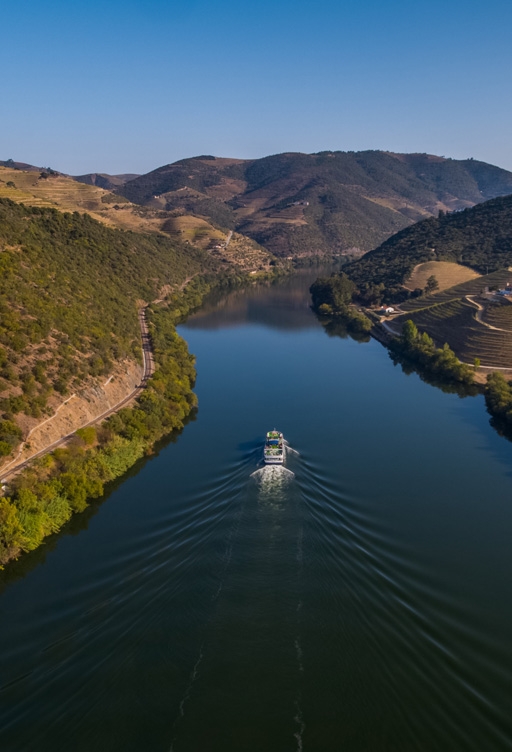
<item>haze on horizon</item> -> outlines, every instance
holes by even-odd
[[[320,0],[316,5],[282,0],[277,7],[265,0],[244,7],[229,0],[216,4],[202,0],[191,0],[186,4],[156,0],[114,0],[107,4],[92,0],[86,4],[28,0],[21,4],[7,4],[2,10],[3,116],[0,120],[0,159],[12,158],[76,175],[88,172],[143,173],[169,162],[200,154],[252,159],[285,151],[357,150],[380,149],[398,152],[426,152],[459,159],[471,157],[512,170],[510,74],[512,57],[509,35],[512,19],[512,6],[502,0],[417,4],[396,0],[383,4],[370,0]]]

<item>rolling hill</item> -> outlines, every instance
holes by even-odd
[[[165,297],[196,275],[219,272],[219,264],[204,252],[160,235],[145,235],[108,228],[85,214],[61,212],[51,208],[22,206],[7,199],[0,199],[0,428],[4,421],[14,422],[25,431],[53,412],[68,393],[105,381],[119,363],[140,361],[140,333],[137,310],[141,305]]]
[[[457,211],[497,196],[512,193],[512,173],[494,166],[472,160],[455,160],[424,154],[399,154],[377,151],[351,152],[329,151],[316,154],[285,153],[254,160],[226,159],[206,155],[178,161],[126,182],[114,190],[130,201],[150,208],[196,215],[223,229],[232,229],[250,237],[276,255],[294,257],[328,253],[360,254],[376,247],[387,238],[422,218],[438,215],[439,211]]]
[[[362,258],[346,266],[345,270],[352,280],[360,287],[383,284],[389,297],[400,295],[401,288],[416,265],[431,261],[447,261],[459,263],[483,274],[506,268],[512,264],[512,195],[490,200],[463,211],[428,218],[396,234]]]
[[[95,219],[110,227],[139,232],[165,235],[196,248],[208,251],[223,262],[243,272],[252,273],[267,271],[275,265],[275,257],[248,237],[238,234],[234,243],[228,243],[228,230],[222,231],[201,217],[187,215],[183,211],[173,212],[165,211],[160,208],[138,205],[100,185],[104,176],[97,175],[81,176],[88,179],[81,181],[54,171],[46,171],[39,168],[25,169],[15,166],[22,163],[14,163],[9,166],[0,166],[0,197],[31,206],[52,207],[60,210],[86,212]],[[227,242],[230,249],[228,253],[223,250]],[[120,182],[124,176],[117,176]]]

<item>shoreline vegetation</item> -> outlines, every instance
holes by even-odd
[[[155,443],[173,431],[181,429],[197,405],[197,398],[193,391],[196,376],[194,356],[188,352],[187,342],[176,332],[176,325],[197,308],[212,289],[240,283],[241,279],[205,277],[194,277],[183,291],[172,295],[166,306],[153,304],[148,307],[147,318],[155,358],[156,368],[145,389],[132,407],[122,408],[98,425],[79,429],[69,443],[35,460],[30,466],[14,476],[8,485],[6,495],[0,498],[0,568],[24,552],[32,551],[41,545],[47,536],[60,530],[74,513],[84,511],[92,500],[102,496],[108,483],[120,477],[142,457],[151,453]]]
[[[499,372],[492,372],[487,377],[487,383],[485,393],[486,407],[493,420],[492,424],[496,429],[501,434],[512,440],[512,382],[507,380],[503,374]]]
[[[425,381],[446,391],[455,391],[461,396],[473,396],[480,392],[484,394],[487,410],[491,417],[491,425],[503,435],[512,440],[512,383],[497,369],[488,374],[485,384],[475,382],[475,376],[481,364],[479,357],[475,357],[473,365],[462,362],[448,344],[438,347],[426,331],[420,331],[412,319],[408,319],[403,323],[401,334],[395,336],[382,326],[380,318],[370,311],[368,316],[357,309],[353,301],[357,301],[360,293],[356,284],[346,273],[317,279],[310,288],[313,309],[323,321],[342,322],[348,331],[370,334],[388,349],[394,362],[400,362],[407,373],[414,368]]]
[[[425,332],[421,333],[413,322],[409,319],[404,323],[401,335],[397,337],[392,337],[388,346],[391,351],[400,355],[412,363],[416,364],[433,375],[464,384],[470,385],[474,384],[474,376],[478,363],[473,367],[461,362],[446,342],[440,349],[436,347],[432,338]]]
[[[372,321],[355,307],[351,303],[356,290],[356,286],[345,273],[328,277],[322,277],[318,279],[311,285],[310,290],[314,311],[321,317],[328,317],[342,320],[346,325],[348,330],[363,334],[369,333],[373,326]]]

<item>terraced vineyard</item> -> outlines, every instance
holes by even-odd
[[[482,320],[489,325],[500,329],[504,329],[512,332],[512,302],[504,301],[499,303],[488,306],[482,314]]]
[[[480,358],[482,366],[512,369],[512,332],[503,332],[482,327],[470,330],[467,334],[467,338],[464,342],[461,335],[461,346],[459,358],[467,362],[471,362],[476,358]],[[457,352],[454,345],[454,350]]]
[[[39,172],[17,170],[0,167],[0,197],[30,206],[48,207],[70,212],[77,211],[81,213],[86,212],[94,218],[107,226],[141,232],[159,232],[163,221],[158,217],[156,212],[143,212],[140,207],[131,204],[125,199],[96,186],[78,182],[69,177],[59,174],[41,178]]]
[[[477,305],[466,299],[466,295],[479,295],[485,286],[504,286],[510,279],[511,274],[506,270],[502,270],[459,285],[431,296],[411,300],[402,306],[405,313],[392,319],[394,328],[410,319],[415,323],[419,330],[427,332],[440,347],[447,342],[462,362],[471,363],[478,357],[483,367],[512,368],[512,303],[506,302],[497,305],[485,303],[481,321],[477,320],[478,310]]]
[[[432,295],[411,299],[401,304],[400,308],[404,311],[418,311],[421,309],[429,308],[440,303],[444,303],[453,300],[463,299],[467,295],[479,295],[485,287],[502,287],[512,280],[512,272],[506,269],[502,269],[494,272],[460,284]]]

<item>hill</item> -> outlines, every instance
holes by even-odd
[[[72,176],[75,181],[90,185],[94,185],[109,191],[119,187],[128,181],[136,179],[140,175],[134,174],[111,175],[104,173],[92,173],[78,176]]]
[[[81,182],[68,176],[48,170],[23,170],[12,166],[0,167],[0,198],[4,197],[23,204],[33,206],[53,207],[67,211],[87,211],[92,217],[108,226],[139,232],[162,234],[185,242],[200,249],[211,251],[218,256],[216,246],[226,243],[228,233],[201,218],[187,215],[181,210],[170,212],[157,207],[147,207],[132,203],[122,196],[113,193],[105,187],[100,187],[99,175],[87,176],[88,182]],[[226,256],[225,262],[243,272],[254,273],[268,270],[275,264],[275,258],[249,238],[245,238],[237,246],[233,245],[231,253]],[[234,254],[235,246],[240,251]],[[116,176],[121,180],[124,176]]]
[[[232,229],[249,236],[276,255],[295,257],[326,253],[362,253],[376,247],[387,238],[416,221],[446,211],[460,210],[497,196],[512,193],[512,173],[494,166],[472,160],[453,160],[426,154],[397,154],[377,151],[351,152],[335,151],[315,154],[285,153],[254,160],[226,159],[205,155],[166,165],[125,183],[115,190],[133,203],[169,211],[178,210],[201,217],[224,229]]]
[[[137,312],[139,305],[165,296],[196,275],[217,271],[219,264],[202,251],[160,235],[145,235],[108,228],[85,214],[60,212],[50,208],[21,206],[7,199],[0,199],[0,435],[3,442],[1,454],[17,444],[21,436],[46,416],[52,414],[70,392],[102,385],[119,363],[129,364],[140,360],[140,335]],[[10,427],[6,436],[5,425]]]
[[[505,196],[482,203],[472,208],[450,214],[444,214],[426,219],[396,234],[362,258],[346,266],[345,271],[362,290],[378,285],[384,286],[388,300],[407,297],[409,293],[402,287],[417,265],[432,261],[446,261],[459,263],[483,274],[512,266],[512,196]]]

